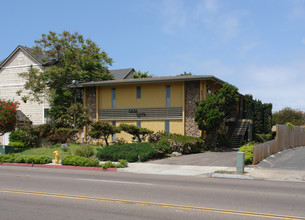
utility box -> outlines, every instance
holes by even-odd
[[[245,160],[245,153],[243,152],[237,152],[237,162],[236,166],[237,168],[237,172],[242,173],[244,172]]]
[[[14,153],[14,146],[8,145],[0,145],[0,154],[9,154]]]

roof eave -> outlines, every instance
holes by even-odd
[[[152,78],[146,79],[148,78],[142,79],[134,79],[114,80],[103,81],[93,82],[88,82],[79,84],[77,87],[89,87],[100,86],[119,85],[127,85],[134,84],[153,83],[172,82],[190,81],[203,80],[212,80],[217,82],[221,84],[224,84],[225,82],[212,75],[207,75],[205,76],[187,76],[185,77],[181,76],[173,78]]]
[[[7,62],[18,50],[19,49],[20,49],[35,60],[40,64],[42,65],[41,61],[39,60],[35,57],[29,52],[26,50],[20,45],[18,45],[14,51],[1,63],[0,68],[1,69]]]

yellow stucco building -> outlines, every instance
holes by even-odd
[[[208,93],[212,93],[221,88],[225,82],[211,75],[193,75],[189,76],[180,76],[160,77],[136,79],[130,79],[103,81],[88,82],[79,84],[78,87],[84,87],[84,103],[89,106],[90,114],[91,118],[95,121],[106,121],[117,126],[122,123],[132,124],[152,130],[155,132],[161,131],[180,134],[184,135],[200,137],[201,133],[194,119],[194,115],[196,107],[195,102],[206,98]],[[123,132],[113,138],[123,138],[129,142],[131,140],[131,136]]]

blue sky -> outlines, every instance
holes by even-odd
[[[238,87],[242,94],[253,94],[254,98],[273,103],[273,111],[279,110],[287,106],[305,111],[305,0],[110,0],[103,0],[71,1],[67,0],[37,1],[2,1],[0,17],[2,24],[0,38],[0,60],[6,58],[18,45],[33,46],[36,39],[40,39],[42,33],[46,33],[50,30],[57,32],[67,30],[71,32],[77,32],[94,41],[114,59],[114,63],[110,69],[125,68],[133,67],[137,70],[147,71],[156,76],[176,75],[185,72],[191,72],[196,75],[213,75]]]

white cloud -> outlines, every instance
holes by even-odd
[[[305,86],[303,85],[305,81],[305,64],[303,60],[277,65],[241,65],[239,68],[229,64],[226,64],[220,60],[214,59],[199,59],[191,54],[180,54],[173,58],[173,61],[169,62],[167,67],[168,71],[176,75],[184,71],[191,72],[196,75],[213,75],[225,81],[238,87],[240,92],[243,94],[252,94],[255,99],[259,99],[265,103],[273,103],[273,111],[276,111],[288,106],[297,109],[305,111],[305,101],[304,97],[305,91]]]
[[[187,13],[184,9],[184,6],[183,1],[175,0],[166,0],[162,6],[162,11],[165,18],[163,27],[163,31],[170,34],[174,33],[177,28],[182,28],[186,26],[187,22],[187,17],[188,17]]]
[[[181,31],[187,31],[189,30],[194,32],[198,31],[202,31],[206,30],[214,35],[219,37],[224,40],[229,40],[237,37],[240,31],[240,17],[243,15],[237,11],[228,11],[227,8],[223,4],[216,0],[207,0],[195,2],[194,1],[172,0],[167,0],[161,5],[160,5],[162,13],[164,23],[162,28],[165,33],[170,34],[181,34]]]
[[[305,75],[304,73],[305,65],[303,61],[298,62],[289,63],[277,66],[247,66],[242,68],[243,75],[241,76],[240,83],[239,87],[242,93],[248,93],[253,94],[254,97],[260,99],[264,102],[269,102],[273,103],[273,110],[279,110],[287,106],[297,109],[301,109],[305,110],[305,99],[304,101],[305,87],[302,85],[305,80]]]

